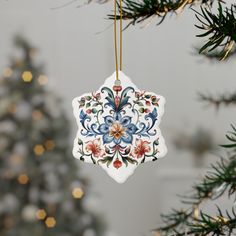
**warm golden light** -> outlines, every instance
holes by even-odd
[[[43,115],[41,111],[38,110],[34,110],[32,113],[32,119],[35,120],[40,120],[41,119]]]
[[[29,182],[29,178],[26,174],[22,174],[18,176],[18,182],[23,185],[27,184]]]
[[[45,142],[45,146],[47,150],[53,150],[55,146],[55,144],[53,140],[48,140]]]
[[[11,76],[13,72],[11,68],[5,68],[3,74],[4,76],[8,78],[11,77]]]
[[[221,216],[216,216],[218,217],[214,217],[215,221],[226,223],[229,221],[228,219]]]
[[[45,150],[43,146],[44,145],[37,144],[39,145],[35,145],[34,149],[34,153],[39,156],[43,154]]]
[[[38,78],[38,83],[41,85],[46,85],[48,81],[48,78],[44,75],[40,75]]]
[[[43,220],[46,218],[46,214],[47,215],[45,210],[43,209],[39,209],[36,214],[36,218],[39,220]]]
[[[24,82],[31,82],[33,77],[32,73],[29,71],[24,71],[22,75],[22,78]]]
[[[199,217],[199,211],[198,207],[195,207],[193,214],[195,219],[198,219]]]
[[[73,197],[77,199],[79,199],[83,197],[84,193],[82,189],[77,187],[78,188],[74,188],[72,192]]]
[[[55,227],[56,223],[56,221],[54,217],[48,217],[45,222],[45,223],[48,228],[52,228]]]

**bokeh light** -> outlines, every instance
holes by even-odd
[[[45,86],[48,82],[48,80],[47,76],[43,75],[40,75],[38,78],[38,83],[43,86],[44,84]]]
[[[22,78],[24,82],[31,82],[33,77],[32,73],[29,71],[24,71],[22,75]]]
[[[35,145],[34,149],[34,153],[39,156],[43,154],[45,150],[43,146],[44,145],[38,144],[36,145]]]
[[[36,214],[36,218],[39,220],[43,220],[46,218],[46,214],[47,215],[45,210],[43,209],[39,209]]]
[[[26,174],[22,174],[18,176],[18,182],[23,185],[27,184],[29,182],[29,178]]]
[[[82,189],[78,187],[76,188],[74,188],[72,192],[73,197],[77,199],[79,199],[83,197],[84,193]]]
[[[45,223],[48,228],[52,228],[56,226],[56,221],[54,217],[48,217],[45,221]]]

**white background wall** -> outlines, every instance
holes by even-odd
[[[216,93],[235,90],[236,58],[226,63],[211,63],[199,56],[193,56],[193,46],[201,43],[195,36],[198,32],[193,26],[196,21],[193,11],[189,10],[178,16],[167,17],[166,21],[160,26],[155,26],[156,18],[150,26],[143,29],[139,26],[131,27],[124,32],[124,72],[141,88],[158,93],[166,97],[167,101],[165,112],[161,125],[162,132],[165,138],[169,151],[165,158],[155,163],[148,163],[138,168],[133,176],[124,185],[119,185],[109,178],[100,167],[79,163],[84,173],[91,178],[95,198],[88,201],[89,207],[93,208],[94,200],[99,200],[99,205],[95,204],[96,209],[102,211],[115,235],[120,236],[127,236],[150,235],[150,229],[155,228],[159,220],[159,214],[166,211],[179,202],[176,195],[188,190],[192,183],[192,179],[199,178],[201,171],[193,167],[191,155],[176,152],[171,142],[174,133],[178,130],[192,130],[196,127],[201,126],[213,131],[218,140],[223,136],[235,119],[235,108],[222,109],[217,112],[211,107],[206,109],[205,105],[197,100],[197,91]],[[114,70],[113,37],[113,27],[103,30],[113,23],[105,19],[107,13],[111,13],[112,3],[101,5],[94,3],[77,9],[80,1],[58,10],[52,10],[51,8],[67,2],[66,0],[37,0],[0,0],[0,65],[1,71],[7,64],[7,59],[12,51],[12,38],[15,33],[20,33],[24,35],[40,48],[40,60],[46,62],[47,73],[50,77],[50,87],[63,96],[66,109],[73,124],[72,140],[76,132],[76,127],[72,112],[71,102],[72,98],[86,92],[96,90]],[[214,160],[213,154],[208,156]]]

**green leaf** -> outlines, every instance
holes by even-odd
[[[77,145],[82,145],[83,143],[84,142],[80,139],[78,139],[77,143],[79,144]]]
[[[144,108],[140,108],[139,111],[140,113],[144,113],[145,109]]]
[[[89,103],[86,104],[86,108],[90,107],[91,105],[90,101]]]
[[[99,159],[97,162],[97,164],[101,163],[105,164],[105,162],[108,168],[112,162],[113,158],[113,156],[109,157],[111,156],[107,156],[102,159]]]
[[[144,106],[144,104],[143,103],[139,101],[139,102],[136,103],[140,106]]]
[[[95,108],[93,108],[92,111],[93,114],[97,113],[97,109]]]
[[[96,102],[97,103],[95,103],[91,106],[95,107],[99,105],[100,104]]]
[[[138,165],[138,162],[135,160],[129,157],[125,157],[125,158],[129,163]]]
[[[127,149],[126,147],[124,154],[126,155],[130,153],[131,148],[129,146]]]
[[[85,97],[87,101],[90,101],[92,98],[92,96],[87,96]]]

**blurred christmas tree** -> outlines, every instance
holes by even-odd
[[[71,155],[71,149],[69,143],[69,126],[67,118],[63,110],[60,105],[60,101],[53,93],[46,90],[47,77],[43,73],[43,67],[34,63],[35,49],[31,47],[29,43],[20,37],[16,37],[15,42],[16,46],[20,49],[22,54],[20,59],[12,59],[10,67],[5,69],[0,82],[0,190],[0,236],[95,236],[104,235],[102,225],[98,218],[87,212],[83,204],[87,189],[87,181],[81,177],[77,167]]]

